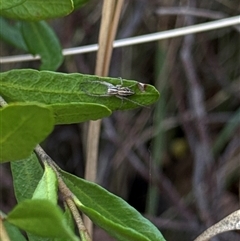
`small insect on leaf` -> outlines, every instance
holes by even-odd
[[[114,85],[110,83],[103,81],[93,81],[85,82],[80,85],[80,89],[85,93],[90,96],[101,97],[109,97],[114,96],[122,100],[122,103],[120,107],[120,109],[123,104],[123,100],[125,100],[133,103],[137,105],[145,107],[145,106],[140,104],[137,102],[127,98],[127,97],[131,96],[135,94],[135,93],[130,87],[132,86],[124,87],[123,84],[122,78],[120,78],[122,84],[118,85]],[[143,92],[145,91],[146,85],[138,82],[138,88]],[[90,88],[87,86],[91,85]],[[140,84],[140,88],[139,85],[139,83]]]

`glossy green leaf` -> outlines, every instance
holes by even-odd
[[[73,4],[71,0],[58,0],[57,2],[52,0],[26,0],[26,1],[19,5],[15,7],[8,9],[3,10],[1,11],[1,15],[6,17],[20,20],[37,21],[52,18],[60,17],[68,15],[69,13],[73,11]]]
[[[18,201],[19,202],[20,202],[26,199],[31,199],[33,195],[34,191],[36,195],[36,189],[39,185],[40,181],[43,176],[43,170],[35,154],[33,153],[28,159],[24,160],[11,162],[11,167],[13,179],[15,195]],[[47,238],[38,236],[37,236],[30,233],[27,233],[29,241],[66,241],[66,239]],[[68,209],[67,210],[64,214],[64,222],[74,231],[72,218],[71,214]]]
[[[103,105],[91,103],[71,103],[63,104],[65,103],[61,104],[54,104],[48,105],[54,109],[55,124],[67,124],[83,122],[90,120],[95,120],[103,118],[108,116],[112,113],[110,109]]]
[[[61,170],[60,172],[62,176],[64,181],[76,197],[75,201],[78,206],[85,214],[91,218],[93,222],[99,226],[104,229],[111,235],[121,241],[163,241],[165,240],[159,231],[156,227],[122,199],[110,193],[98,185],[79,178]]]
[[[0,10],[7,9],[17,6],[21,4],[27,0],[10,0],[12,1],[6,0],[0,0]]]
[[[18,202],[20,202],[26,199],[31,199],[34,192],[43,174],[43,169],[34,153],[32,153],[30,157],[26,159],[17,161],[11,162],[11,168],[13,179],[14,188],[15,196]]]
[[[92,103],[104,105],[113,111],[116,110],[123,110],[132,109],[153,104],[159,97],[159,93],[152,85],[145,85],[144,91],[140,89],[137,81],[123,80],[123,86],[128,87],[136,93],[131,96],[121,99],[114,96],[106,96],[107,90],[106,85],[100,83],[102,81],[116,85],[114,86],[122,84],[119,78],[100,77],[92,75],[85,75],[76,73],[72,74],[56,73],[57,72],[29,70],[16,70],[0,73],[0,93],[6,101],[12,102],[15,101],[36,101],[47,104],[52,104],[76,102]]]
[[[21,103],[17,104],[12,104],[7,106],[0,109],[0,154],[0,162],[12,161],[21,159],[26,158],[30,155],[35,146],[41,141],[52,131],[54,124],[54,119],[53,114],[51,109],[46,107],[42,105]]]
[[[80,7],[84,5],[88,2],[90,1],[88,0],[73,0],[74,6],[75,9]]]
[[[14,24],[9,24],[5,18],[0,17],[0,38],[7,43],[17,48],[27,51],[28,49],[23,38],[21,31],[19,22],[13,25]]]
[[[22,234],[19,229],[5,220],[3,223],[7,233],[11,241],[26,241],[25,237]]]
[[[28,236],[29,241],[68,241],[64,238],[49,238],[37,236],[32,234],[28,232],[27,234]],[[73,220],[71,212],[68,208],[69,207],[65,207],[66,209],[66,211],[64,213],[64,220],[63,220],[66,224],[69,228],[70,227],[73,232],[74,232],[75,228],[75,224]]]
[[[44,173],[40,181],[39,182],[37,187],[35,191],[34,192],[32,199],[46,199],[52,202],[56,205],[57,203],[57,190],[58,192],[57,183],[57,178],[55,173],[51,167],[47,164],[45,162],[44,167]]]
[[[32,233],[27,232],[28,240],[29,241],[69,241],[67,240],[65,239],[67,238],[56,238],[42,237],[37,235],[33,235]]]
[[[10,223],[28,232],[44,237],[60,238],[64,238],[70,241],[77,241],[78,239],[64,221],[64,217],[62,212],[59,207],[55,205],[51,202],[47,200],[39,200],[26,200],[18,204],[8,215],[6,219]]]
[[[31,233],[27,232],[28,240],[29,241],[61,241],[57,238],[53,238],[43,237],[35,235],[34,235]],[[65,241],[67,239],[63,240]]]
[[[73,232],[74,232],[75,228],[75,223],[73,219],[72,214],[68,207],[66,205],[65,207],[64,218],[63,220],[68,227],[70,227]],[[35,236],[31,235],[28,234],[28,237],[30,237],[29,241],[68,241],[64,238],[40,238],[39,236]]]
[[[71,212],[66,205],[66,211],[64,213],[64,220],[63,220],[66,224],[69,228],[70,227],[73,232],[74,232],[75,228],[75,224],[73,219],[72,216]],[[68,241],[64,238],[46,238],[34,235],[30,233],[27,233],[29,241]]]
[[[27,234],[28,236],[29,241],[68,241],[64,238],[47,238],[34,235],[28,232]],[[68,227],[70,227],[73,232],[74,232],[75,228],[75,224],[73,220],[71,212],[66,205],[66,211],[64,213],[64,220],[63,220]]]
[[[21,28],[24,39],[30,53],[34,55],[40,55],[41,59],[41,63],[42,63],[40,67],[41,70],[50,70],[54,71],[55,70],[62,64],[63,60],[62,49],[60,45],[59,41],[54,32],[50,27],[45,21],[40,21],[42,22],[22,22]]]

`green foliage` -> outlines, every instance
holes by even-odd
[[[112,113],[110,109],[103,105],[95,103],[73,103],[69,102],[71,103],[61,103],[53,104],[49,105],[53,108],[55,115],[55,124],[67,124],[84,122],[90,120],[95,120],[103,118],[108,116]]]
[[[20,159],[28,156],[38,142],[44,138],[52,129],[53,124],[78,122],[110,115],[113,110],[120,109],[131,109],[153,103],[160,95],[153,86],[146,85],[144,91],[139,87],[137,81],[121,80],[116,78],[103,78],[96,76],[77,74],[66,74],[47,71],[38,71],[30,70],[14,70],[0,74],[0,94],[11,104],[1,110],[2,114],[1,119],[4,127],[4,135],[1,133],[2,147],[6,153],[2,160],[11,160]],[[64,241],[61,239],[77,240],[73,233],[72,219],[67,210],[64,216],[57,206],[57,182],[56,175],[52,168],[46,164],[44,174],[34,154],[33,155],[27,159],[11,163],[16,197],[20,203],[11,211],[7,217],[8,222],[26,231],[30,241],[49,241],[54,238],[54,241]],[[124,201],[95,184],[83,180],[61,171],[64,181],[68,187],[75,195],[74,200],[79,209],[91,218],[95,224],[101,227],[118,240],[127,241],[135,240],[144,241],[164,240],[160,232],[146,219]],[[135,93],[122,99],[107,95],[108,86],[116,86],[121,84]],[[26,129],[30,128],[31,138],[33,133],[38,133],[41,138],[34,142],[29,143],[30,138],[24,138],[28,141],[22,141],[22,136],[26,135]],[[7,149],[3,144],[10,141],[5,138],[7,132],[13,134],[11,145]],[[18,148],[14,157],[6,155],[13,155],[12,150],[19,137],[21,150]],[[6,116],[4,111],[15,107],[22,108],[19,112],[15,109]],[[29,148],[27,154],[21,157],[23,146]],[[59,235],[55,228],[56,224],[62,231]],[[23,120],[17,115],[23,114]],[[28,107],[27,111],[22,107]],[[13,120],[9,123],[7,119]]]
[[[64,238],[73,241],[77,241],[78,239],[64,221],[64,217],[62,212],[59,207],[58,207],[48,200],[36,199],[34,200],[26,200],[20,203],[8,214],[7,219],[8,222],[20,228],[32,233],[43,237]]]
[[[159,97],[159,93],[152,85],[146,85],[146,88],[144,92],[138,88],[138,81],[123,80],[123,85],[131,88],[136,93],[132,96],[126,97],[123,99],[118,98],[115,96],[104,96],[107,92],[107,87],[98,83],[102,81],[116,85],[121,84],[121,82],[119,78],[100,77],[92,75],[85,75],[76,73],[72,74],[68,74],[45,71],[40,71],[28,69],[16,70],[0,73],[0,82],[1,86],[0,93],[5,99],[6,101],[11,102],[19,101],[23,102],[36,101],[52,106],[54,112],[56,124],[63,124],[73,123],[72,115],[75,115],[76,122],[87,121],[85,120],[103,118],[111,113],[107,110],[102,113],[103,105],[112,111],[120,109],[123,110],[132,109],[141,106],[146,106],[155,102]],[[78,108],[79,114],[79,119],[76,118],[76,111],[67,110],[68,108],[73,109],[75,108],[77,104],[79,104]],[[94,95],[96,89],[100,89],[99,95],[92,96],[88,93],[93,93]],[[83,105],[81,103],[88,103],[88,106]],[[80,87],[84,85],[84,89]],[[63,114],[66,110],[66,115]],[[75,106],[72,106],[73,102]]]
[[[74,8],[76,9],[82,6],[90,0],[73,0]]]
[[[76,123],[108,117],[114,110],[128,110],[152,104],[159,98],[159,93],[152,85],[139,86],[138,82],[131,80],[121,80],[117,78],[100,77],[91,75],[58,73],[49,71],[39,71],[31,69],[21,69],[0,73],[0,95],[10,104],[0,109],[0,162],[10,161],[13,178],[15,195],[18,203],[4,218],[4,226],[9,236],[12,241],[26,241],[25,237],[20,233],[19,228],[25,230],[29,241],[76,241],[80,239],[74,234],[75,228],[72,215],[74,211],[64,204],[65,213],[58,206],[58,179],[61,174],[67,187],[74,195],[73,200],[80,210],[90,217],[96,225],[101,227],[118,240],[127,241],[147,241],[164,240],[160,232],[146,219],[124,201],[95,184],[73,176],[63,171],[58,172],[43,159],[44,171],[36,156],[32,152],[36,145],[45,139],[52,130],[54,125]],[[20,49],[41,57],[41,70],[55,70],[61,65],[63,58],[60,44],[54,32],[44,20],[67,15],[84,4],[89,0],[61,0],[57,1],[49,0],[42,1],[36,0],[1,0],[0,36],[2,40]],[[133,95],[120,97],[115,95],[110,96],[108,92],[109,88],[118,88],[127,86]],[[15,23],[7,19],[16,19]],[[84,235],[80,234],[82,240]]]
[[[30,104],[24,103],[22,104],[12,104],[0,109],[0,151],[1,155],[0,158],[0,162],[12,161],[21,159],[26,158],[30,155],[34,147],[41,141],[46,138],[48,134],[52,131],[54,124],[54,120],[52,110],[42,105]]]
[[[32,154],[29,158],[22,160],[11,162],[11,167],[13,178],[13,182],[14,186],[15,196],[18,202],[20,202],[27,199],[31,199],[36,188],[43,174],[43,170],[35,154]]]
[[[26,241],[25,237],[21,234],[20,230],[15,226],[11,224],[7,221],[6,220],[3,224],[6,230],[9,235],[9,237],[11,241]]]
[[[38,160],[34,154],[32,154],[31,157],[25,160],[11,162],[11,166],[13,177],[15,195],[18,201],[21,202],[27,199],[35,198],[42,199],[46,199],[52,202],[56,205],[57,195],[56,197],[57,192],[57,188],[56,177],[52,169],[50,169],[48,165],[44,165],[45,169],[44,172]],[[65,239],[49,238],[42,237],[35,235],[31,233],[27,233],[29,241],[65,241]],[[66,210],[64,214],[64,222],[74,231],[74,227],[72,217],[70,211],[66,206]]]
[[[9,1],[5,0],[1,0],[0,10],[7,9],[9,9],[17,6],[24,3],[26,0],[15,0]]]
[[[38,21],[46,19],[60,17],[68,15],[69,13],[73,11],[73,4],[71,0],[60,0],[56,1],[48,0],[38,1],[40,0],[27,0],[20,4],[15,4],[17,5],[10,7],[12,8],[5,9],[1,11],[1,15],[5,17],[20,20],[34,21]],[[7,0],[3,0],[1,1],[5,6],[9,1]]]
[[[127,204],[124,200],[110,193],[98,185],[72,175],[61,170],[60,174],[61,173],[65,182],[74,195],[76,196],[75,201],[81,211],[91,218],[93,222],[104,229],[110,234],[118,240],[125,241],[163,241],[164,239],[158,229],[152,225],[149,221],[140,214],[133,208]]]
[[[1,17],[0,18],[0,38],[7,43],[19,49],[23,50],[28,51],[26,44],[21,31],[21,22],[18,22],[14,24],[10,24],[7,20]]]
[[[45,165],[45,170],[43,175],[40,181],[39,182],[37,187],[34,192],[32,199],[46,199],[52,202],[56,205],[57,203],[57,180],[55,172],[52,170],[53,169],[46,164]]]
[[[23,37],[28,48],[28,50],[31,54],[35,55],[39,54],[41,58],[42,63],[40,67],[41,70],[55,70],[61,65],[63,60],[62,51],[60,44],[58,40],[58,39],[53,31],[45,21],[40,21],[42,22],[22,22],[21,29]]]
[[[85,4],[88,0],[61,0],[57,1],[49,0],[40,1],[36,0],[17,0],[11,1],[5,0],[1,0],[1,4],[0,7],[1,11],[0,15],[8,19],[13,19],[18,20],[15,25],[9,24],[7,20],[3,18],[0,18],[0,38],[11,45],[29,52],[34,55],[39,54],[42,62],[40,69],[51,70],[55,70],[62,64],[63,58],[59,41],[52,29],[48,25],[46,22],[42,21],[47,19],[66,16],[74,10],[74,8],[78,8]]]

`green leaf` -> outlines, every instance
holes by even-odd
[[[54,109],[55,124],[67,124],[83,122],[90,120],[96,120],[105,117],[109,116],[112,112],[106,106],[98,104],[88,103],[68,103],[66,104],[54,104],[48,105]]]
[[[55,205],[51,202],[47,200],[39,200],[26,200],[17,205],[8,215],[6,219],[10,223],[28,232],[44,237],[60,238],[64,238],[73,241],[77,241],[78,239],[64,221],[64,217],[62,212],[59,207]]]
[[[71,212],[67,206],[65,206],[66,211],[64,213],[64,220],[63,220],[66,224],[69,228],[70,227],[73,232],[74,232],[75,226],[75,224],[73,220]],[[29,241],[68,241],[64,238],[45,238],[31,234],[32,233],[27,233]]]
[[[16,24],[9,24],[4,18],[0,17],[0,38],[7,43],[17,48],[27,51],[28,49],[23,38],[20,27],[19,22]]]
[[[101,81],[115,85],[115,86],[121,84],[120,78],[98,77],[100,76],[77,74],[79,73],[69,74],[59,73],[47,71],[40,71],[28,69],[29,70],[16,70],[0,73],[0,87],[1,85],[0,93],[6,101],[12,102],[15,101],[36,101],[47,104],[56,104],[63,103],[65,104],[73,102],[78,103],[82,102],[87,103],[92,103],[104,105],[112,111],[121,109],[122,110],[132,109],[153,104],[159,97],[159,92],[152,86],[146,84],[143,92],[139,87],[139,83],[135,81],[123,80],[123,86],[128,87],[136,93],[134,95],[121,99],[114,96],[106,96],[107,90],[106,85],[101,84]],[[89,93],[95,94],[99,88],[99,94],[93,96]]]
[[[32,234],[28,232],[27,234],[28,238],[28,241],[61,241],[59,239],[55,238],[50,238],[42,237],[35,235]],[[65,239],[64,241],[66,241]]]
[[[21,103],[17,104],[12,104],[7,106],[0,109],[0,154],[0,162],[12,161],[21,159],[26,158],[30,155],[35,146],[41,141],[52,131],[54,124],[54,120],[52,110],[42,105]]]
[[[66,241],[66,239],[62,240],[59,238],[52,238],[42,237],[35,235],[32,234],[28,232],[27,235],[28,237],[28,241]]]
[[[83,212],[92,219],[93,222],[99,226],[104,229],[111,235],[119,240],[124,241],[163,241],[165,240],[157,228],[149,221],[145,218],[132,207],[120,198],[110,193],[98,185],[79,178],[61,170],[60,171],[64,181],[68,187],[76,197],[74,200],[82,212]]]
[[[46,22],[42,21],[40,22],[22,22],[22,26],[21,28],[23,36],[29,51],[31,54],[35,55],[39,54],[41,58],[42,65],[40,67],[41,70],[55,70],[62,64],[63,60],[62,49],[60,45],[59,41],[54,32],[49,26]]]
[[[24,3],[12,8],[6,10],[6,9],[1,11],[1,15],[6,17],[20,20],[37,21],[38,21],[51,18],[55,18],[65,16],[69,14],[69,13],[73,11],[73,4],[71,0],[60,0],[56,1],[50,0],[26,0]]]
[[[66,211],[64,213],[64,220],[63,220],[66,224],[69,228],[70,227],[73,232],[74,232],[75,226],[72,216],[71,212],[66,205]],[[29,241],[68,241],[64,238],[45,238],[31,234],[32,233],[27,233]]]
[[[67,226],[71,228],[72,232],[73,230],[74,232],[75,226],[72,216],[71,212],[66,205],[66,211],[64,213],[64,220],[63,220],[66,224]],[[68,241],[64,238],[45,238],[34,235],[30,233],[27,233],[29,241]]]
[[[14,188],[15,196],[18,202],[20,202],[26,199],[31,199],[34,192],[43,174],[43,170],[35,154],[33,152],[30,157],[24,160],[15,161],[10,163],[11,164],[11,168],[13,179]]]
[[[19,229],[11,224],[5,220],[4,221],[3,223],[9,237],[11,241],[26,241],[25,237],[22,235]]]
[[[21,4],[27,0],[10,0],[12,1],[6,0],[0,0],[0,10],[7,9],[14,7]]]
[[[35,154],[33,152],[32,154],[29,158],[25,160],[15,161],[10,163],[12,172],[14,186],[15,196],[18,202],[20,202],[27,199],[31,199],[36,188],[39,183],[40,180],[43,175],[43,170]],[[34,235],[30,233],[27,233],[29,241],[59,241],[51,238],[45,238]]]
[[[57,203],[57,178],[55,173],[49,165],[45,163],[44,166],[45,168],[44,173],[40,181],[39,182],[37,187],[35,191],[34,192],[32,199],[46,199],[52,202],[56,205]]]
[[[88,0],[73,0],[75,10],[77,8],[79,8],[84,5],[88,2],[90,1]]]

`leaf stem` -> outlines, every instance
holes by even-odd
[[[67,197],[65,200],[65,201],[67,204],[72,213],[74,219],[77,225],[82,241],[89,241],[93,240],[91,239],[85,226],[77,208],[74,202],[71,197]]]

